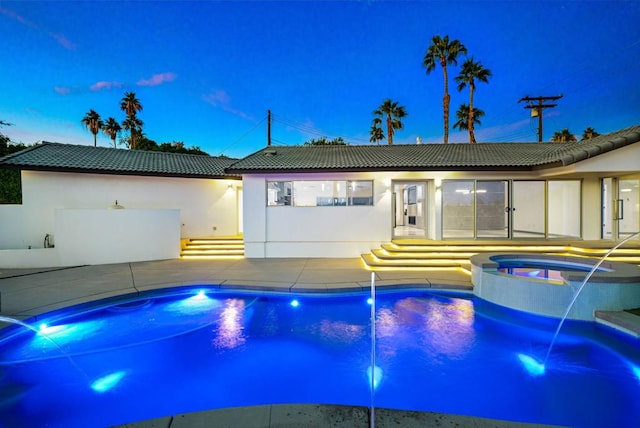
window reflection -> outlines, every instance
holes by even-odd
[[[213,340],[213,344],[219,348],[232,349],[245,343],[247,338],[244,334],[244,325],[245,303],[243,300],[233,299],[229,299],[225,301],[225,306],[222,311],[220,321],[214,331],[216,335]]]

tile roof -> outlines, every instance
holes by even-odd
[[[241,178],[237,175],[227,174],[224,170],[238,159],[151,151],[129,150],[44,142],[19,152],[0,158],[0,168],[30,170],[128,175],[160,176],[194,178]]]
[[[640,141],[640,125],[585,141],[569,143],[502,143],[456,144],[389,145],[377,146],[372,145],[322,146],[273,146],[267,147],[234,163],[226,172],[240,174],[249,173],[334,171],[345,171],[454,170],[533,170],[568,165]]]

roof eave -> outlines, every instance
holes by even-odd
[[[83,168],[68,168],[35,166],[26,165],[0,164],[0,169],[5,169],[50,172],[77,173],[108,175],[143,176],[152,177],[183,178],[208,179],[217,179],[240,180],[243,178],[239,175],[231,174],[194,174],[153,172],[137,171],[107,170],[103,170]]]

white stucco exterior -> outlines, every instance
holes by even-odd
[[[180,237],[226,236],[238,234],[237,189],[242,183],[237,180],[224,180],[88,174],[30,171],[22,171],[23,204],[19,206],[0,206],[0,221],[2,225],[11,224],[11,229],[3,230],[0,239],[0,249],[11,249],[42,248],[45,234],[51,234],[55,243],[54,225],[55,211],[62,209],[106,209],[117,201],[127,209],[174,209],[179,211]]]
[[[0,205],[0,224],[6,225],[0,234],[0,268],[19,268],[65,266],[179,258],[180,239],[186,238],[235,235],[239,233],[238,196],[241,192],[241,182],[237,180],[225,180],[89,174],[31,171],[22,171],[23,205]],[[122,210],[107,209],[116,202],[126,208]],[[43,248],[46,234],[54,248]]]
[[[245,214],[244,221],[245,255],[250,258],[307,257],[356,257],[392,240],[393,206],[393,183],[418,181],[426,183],[427,190],[426,239],[442,240],[443,211],[441,190],[438,183],[447,180],[573,180],[581,187],[578,193],[568,192],[566,188],[547,187],[545,198],[554,206],[554,216],[546,216],[546,227],[549,232],[558,230],[576,239],[595,240],[602,238],[601,179],[614,176],[637,176],[640,165],[640,142],[575,164],[569,167],[525,172],[432,172],[300,173],[247,174],[243,176]],[[374,206],[317,206],[313,207],[267,206],[267,181],[295,181],[300,180],[374,180]],[[517,215],[526,223],[526,216],[535,214],[520,210]],[[562,214],[573,210],[573,217]],[[529,222],[540,221],[539,216]]]

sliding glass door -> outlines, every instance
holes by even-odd
[[[530,181],[516,180],[450,180],[442,182],[442,239],[518,239],[581,238],[581,182],[577,180],[534,180]],[[634,222],[630,229],[637,228],[637,202]]]
[[[509,182],[505,180],[501,181],[477,181],[475,193],[476,195],[476,234],[477,238],[489,239],[500,238],[509,238],[509,219],[511,210],[509,200]]]
[[[513,223],[512,233],[514,238],[534,238],[545,239],[545,208],[546,204],[545,187],[545,181],[513,181],[513,188],[512,219]]]

